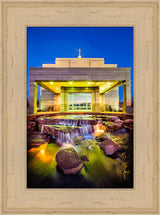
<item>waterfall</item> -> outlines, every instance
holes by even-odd
[[[44,133],[44,125],[42,123],[41,129],[41,133]]]
[[[50,135],[55,137],[57,144],[61,145],[66,144],[74,144],[74,138],[78,136],[82,136],[86,139],[87,138],[91,139],[92,137],[93,139],[92,135],[94,131],[94,129],[95,121],[92,121],[81,118],[82,119],[74,119],[76,120],[70,119],[58,120],[53,122],[51,119],[48,123],[48,125],[45,120],[45,124],[41,124],[41,133],[49,134]],[[72,128],[70,129],[64,129],[63,130],[64,126],[69,126]],[[62,130],[61,128],[62,125]]]
[[[82,126],[78,129],[74,130],[74,128],[71,132],[67,132],[67,133],[60,130],[58,130],[57,138],[57,142],[60,144],[67,144],[69,143],[73,145],[74,143],[74,141],[73,141],[75,137],[79,136],[83,136],[84,138],[88,136],[88,135],[92,136],[91,135],[93,132],[94,131],[93,126],[89,125],[84,125]]]
[[[89,135],[93,133],[93,126],[91,125],[85,125],[81,127],[80,130],[80,135],[84,137],[85,136]]]

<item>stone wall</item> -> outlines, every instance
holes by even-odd
[[[113,90],[104,95],[103,98],[104,107],[105,111],[117,111],[119,110],[119,89],[117,88]],[[110,109],[111,107],[111,110]]]
[[[56,97],[55,97],[53,93],[49,92],[49,91],[42,88],[41,87],[40,96],[40,104],[39,106],[41,111],[45,112],[46,111],[53,111],[55,107],[54,106]]]

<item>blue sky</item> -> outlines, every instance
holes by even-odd
[[[78,58],[78,50],[81,49],[81,56],[85,58],[104,58],[106,64],[118,64],[118,67],[131,67],[131,95],[133,98],[133,27],[27,27],[27,97],[29,97],[29,67],[42,67],[42,64],[46,64],[55,63],[55,58]],[[121,86],[119,92],[121,102],[123,99],[123,90]],[[38,89],[38,100],[40,93]]]

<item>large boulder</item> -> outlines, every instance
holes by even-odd
[[[61,149],[56,155],[56,160],[58,167],[62,170],[64,174],[75,174],[79,172],[80,172],[83,167],[83,164],[76,151],[72,148],[68,148],[64,149]]]
[[[108,139],[104,141],[99,145],[102,150],[103,150],[105,154],[109,156],[113,155],[122,150],[121,146],[116,143],[110,139]]]

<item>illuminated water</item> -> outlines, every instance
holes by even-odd
[[[132,160],[133,153],[132,149],[133,139],[132,135],[123,128],[119,131],[111,132],[107,133],[110,138],[118,143],[126,149],[126,151],[122,153],[120,157],[116,158],[112,158],[105,155],[104,153],[94,141],[93,135],[84,135],[86,139],[93,141],[89,148],[89,162],[83,162],[84,166],[82,170],[78,174],[74,175],[65,175],[57,169],[57,165],[55,159],[56,154],[60,148],[67,147],[73,147],[78,152],[81,146],[77,145],[65,144],[61,147],[58,146],[53,142],[49,144],[44,144],[37,148],[31,148],[28,152],[28,185],[27,183],[28,188],[126,188],[133,188],[133,158]]]

